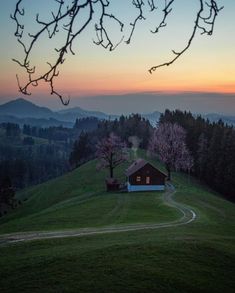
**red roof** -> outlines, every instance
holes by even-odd
[[[147,164],[149,164],[156,169],[161,173],[166,176],[166,174],[165,174],[159,170],[155,167],[153,166],[148,162],[143,159],[138,159],[132,163],[128,168],[125,173],[127,177],[131,176],[133,174],[137,171],[144,167]]]

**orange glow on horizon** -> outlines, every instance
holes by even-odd
[[[79,74],[77,77],[66,76],[64,73],[62,78],[62,76],[57,79],[54,84],[57,91],[63,95],[80,96],[102,95],[113,94],[117,95],[129,93],[154,92],[172,93],[187,92],[208,92],[226,94],[235,94],[235,82],[229,81],[222,81],[220,82],[216,79],[211,78],[211,81],[206,80],[204,81],[192,79],[191,82],[186,80],[179,80],[169,77],[168,78],[162,77],[159,80],[148,75],[143,77],[136,75],[117,75],[113,77],[112,75],[105,76],[104,74],[100,76],[93,76]],[[18,89],[16,80],[6,76],[0,79],[1,96],[8,95],[16,96],[21,95]],[[50,89],[48,84],[41,82],[38,87],[31,87],[30,90],[32,94],[43,95],[50,95]]]

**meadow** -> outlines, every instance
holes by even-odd
[[[173,183],[176,189],[174,200],[193,209],[197,215],[196,220],[189,224],[173,227],[101,234],[78,237],[58,238],[20,242],[13,244],[0,245],[0,284],[1,292],[223,292],[234,292],[235,284],[234,278],[235,266],[235,226],[235,210],[234,205],[187,175],[173,173]],[[124,193],[105,193],[104,179],[107,173],[96,170],[96,161],[91,161],[74,171],[64,176],[23,191],[17,195],[24,203],[20,208],[0,220],[0,232],[2,238],[5,233],[35,231],[57,231],[78,229],[86,227],[104,227],[134,224],[171,222],[176,221],[182,216],[179,211],[165,202],[163,192],[139,193],[132,194]],[[116,173],[121,180],[125,179],[123,174],[127,164],[119,168]]]

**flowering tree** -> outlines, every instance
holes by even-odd
[[[152,138],[150,142],[149,149],[151,153],[157,155],[162,162],[164,163],[168,173],[168,179],[171,180],[171,170],[177,170],[181,169],[189,172],[193,166],[193,159],[188,150],[185,142],[186,136],[186,132],[182,127],[175,123],[174,124],[170,123],[161,123],[155,130],[153,134]]]
[[[96,153],[99,160],[99,162],[97,166],[98,169],[108,168],[109,172],[110,178],[113,178],[113,173],[115,168],[119,165],[124,162],[128,159],[128,155],[125,143],[123,143],[119,137],[113,134],[111,134],[106,138],[101,140],[97,145],[97,151]]]
[[[26,0],[17,0],[15,10],[11,16],[16,25],[15,35],[23,50],[24,56],[22,60],[17,59],[13,59],[26,73],[27,79],[23,84],[17,75],[19,90],[22,94],[30,95],[30,87],[37,86],[40,81],[44,81],[50,85],[51,94],[59,97],[63,104],[67,104],[70,100],[64,100],[61,94],[55,90],[53,81],[59,74],[58,68],[63,64],[68,53],[75,54],[73,47],[74,41],[79,38],[82,33],[88,30],[89,26],[93,24],[96,36],[95,44],[112,51],[121,43],[131,44],[130,43],[138,25],[155,13],[159,13],[160,17],[160,21],[151,28],[151,33],[155,34],[167,26],[168,19],[177,5],[181,5],[175,0],[125,0],[121,6],[125,5],[129,5],[127,9],[131,17],[131,21],[125,20],[126,16],[118,16],[114,0],[51,0],[46,3],[49,12],[48,15],[41,15],[37,10],[34,15],[29,15],[33,5],[30,7]],[[170,65],[183,55],[190,47],[194,38],[199,31],[202,34],[211,36],[213,33],[216,19],[218,14],[223,7],[218,7],[217,0],[196,0],[198,6],[195,10],[195,15],[193,25],[188,39],[185,45],[179,50],[172,50],[173,57],[167,61],[149,68],[149,72],[153,73],[157,68]],[[38,73],[38,64],[33,64],[32,59],[37,45],[41,39],[48,38],[48,42],[56,37],[58,33],[61,38],[55,49],[57,56],[53,62],[47,62],[45,69],[43,73]],[[109,29],[112,25],[116,26],[120,33],[120,38],[116,41]],[[28,29],[26,22],[31,23]],[[29,21],[31,16],[35,19]]]

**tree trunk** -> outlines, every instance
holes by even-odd
[[[168,167],[166,167],[168,175],[167,173],[167,180],[171,181],[171,169]]]
[[[110,178],[113,178],[113,167],[110,167]]]
[[[110,178],[113,178],[113,153],[111,153],[110,162]]]

